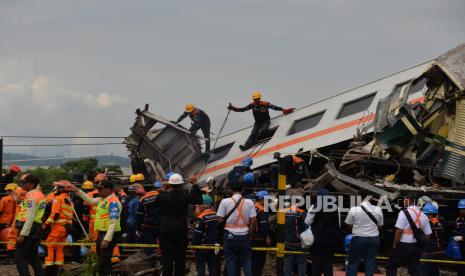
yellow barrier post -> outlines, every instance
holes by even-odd
[[[280,206],[279,201],[280,203],[280,198],[285,196],[286,184],[287,181],[285,171],[286,169],[284,161],[281,157],[279,160],[278,191],[278,202],[277,225],[277,229],[278,233],[277,238],[276,266],[276,276],[284,276],[284,248],[285,250],[284,241],[284,235],[285,217],[284,206]]]

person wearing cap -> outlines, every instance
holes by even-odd
[[[331,208],[325,209],[323,206],[330,205],[326,203],[333,202],[337,205],[337,200],[331,196],[329,191],[326,189],[322,189],[317,192],[315,204],[312,205],[308,211],[305,221],[307,225],[311,226],[314,237],[314,242],[311,248],[312,264],[312,271],[311,275],[319,275],[323,274],[326,276],[333,275],[333,266],[334,256],[338,243],[342,239],[341,226],[341,220],[338,208]]]
[[[438,212],[438,208],[431,202],[429,203],[425,203],[422,208],[422,212],[428,217],[430,225],[432,232],[431,236],[427,243],[423,253],[423,258],[428,259],[440,259],[444,257],[445,249],[444,251],[443,242],[444,228],[442,223],[439,218]],[[421,263],[420,274],[427,276],[439,275],[439,269],[436,263]]]
[[[206,112],[196,107],[192,104],[187,104],[184,113],[177,119],[176,123],[178,124],[188,116],[189,116],[192,122],[191,126],[189,129],[190,132],[195,135],[200,128],[205,139],[205,152],[210,152],[210,131],[211,125],[210,120]]]
[[[283,109],[283,108],[261,100],[261,93],[257,91],[252,94],[252,102],[246,106],[241,108],[235,107],[229,102],[228,109],[236,112],[244,112],[249,110],[253,110],[252,111],[255,121],[253,128],[250,135],[244,145],[239,146],[242,151],[246,150],[255,143],[257,142],[256,139],[260,137],[266,133],[269,129],[270,123],[271,117],[270,119],[269,108],[278,111],[282,111],[285,115],[293,112],[294,108]]]
[[[304,160],[296,155],[286,155],[282,157],[280,152],[275,152],[273,155],[273,159],[284,162],[286,179],[287,183],[293,187],[301,181],[304,176],[305,172],[305,164]],[[277,188],[278,177],[279,173],[279,164],[275,164],[270,167],[271,173],[271,184]]]
[[[100,276],[113,275],[112,262],[113,251],[117,243],[121,241],[122,236],[120,223],[122,206],[121,203],[113,191],[114,187],[114,183],[104,178],[100,180],[93,186],[98,190],[98,197],[96,198],[89,197],[85,192],[68,182],[55,182],[54,185],[61,186],[59,185],[65,186],[68,190],[72,191],[90,205],[95,206],[96,213],[94,225],[94,228],[97,233],[96,249],[98,258],[98,271]]]
[[[202,194],[203,203],[196,208],[196,217],[192,234],[192,245],[212,246],[218,243],[218,233],[219,219],[212,207],[213,203],[213,199],[207,194]],[[197,273],[198,276],[205,276],[205,266],[208,266],[209,275],[214,276],[218,275],[218,257],[213,250],[205,250],[199,249],[195,251],[195,257]]]
[[[14,179],[21,171],[21,167],[15,164],[12,164],[9,168],[9,172],[5,174],[2,174],[0,178],[0,197],[3,192],[5,192],[4,188],[10,183],[14,183]]]
[[[137,216],[137,230],[136,234],[141,237],[142,243],[147,244],[158,244],[160,222],[159,220],[160,216],[159,212],[159,208],[155,206],[155,202],[159,194],[159,191],[163,186],[161,181],[157,181],[154,185],[154,189],[147,187],[146,193],[140,199],[140,204],[138,205]],[[154,254],[154,248],[144,248],[144,253],[148,256]],[[150,261],[153,267],[156,265],[156,259],[152,258]]]
[[[243,183],[238,181],[230,182],[229,186],[233,194],[231,197],[223,199],[218,208],[217,214],[220,218],[220,223],[225,223],[224,230],[224,250],[225,266],[227,275],[239,275],[242,267],[245,276],[252,276],[252,265],[251,260],[252,255],[250,238],[255,228],[256,220],[256,213],[254,204],[252,200],[244,198],[242,194],[244,189]]]
[[[21,182],[22,188],[27,192],[25,199],[22,203],[16,219],[16,227],[18,230],[19,234],[16,241],[16,249],[14,258],[19,276],[25,276],[30,275],[28,265],[32,266],[34,271],[34,275],[39,276],[45,275],[44,274],[42,263],[38,256],[38,249],[40,241],[40,236],[42,219],[45,209],[45,196],[37,187],[40,181],[38,177],[30,174],[22,175]]]
[[[12,194],[12,193],[16,188],[17,190],[17,185],[13,183],[8,183],[10,184],[6,185],[4,189],[7,194],[7,195],[1,198],[0,201],[0,231],[7,227],[9,227],[13,221],[15,217],[15,212],[17,203]]]
[[[168,182],[169,188],[167,191],[160,193],[154,202],[154,207],[158,207],[160,211],[160,230],[159,239],[162,256],[163,275],[173,275],[173,262],[174,264],[174,275],[185,275],[186,251],[188,242],[187,233],[188,235],[187,218],[189,205],[202,204],[202,196],[198,186],[194,182],[190,191],[183,189],[184,181],[182,176],[176,173],[171,175]]]
[[[254,227],[251,242],[252,247],[271,247],[272,243],[269,233],[269,227],[268,212],[265,211],[264,202],[265,197],[269,195],[266,190],[262,190],[257,192],[255,196],[256,200],[255,205],[256,214],[257,214],[256,218],[257,222]],[[264,264],[265,266],[266,255],[266,251],[252,251],[252,272],[253,276],[257,276],[262,275]]]
[[[49,227],[50,231],[46,239],[46,242],[53,243],[59,243],[66,242],[67,235],[70,234],[71,227],[74,214],[72,205],[68,194],[63,187],[57,187],[54,198],[51,203],[51,207],[50,214],[45,218],[46,220],[42,225],[42,231]],[[58,271],[59,267],[64,265],[64,245],[51,245],[47,245],[47,255],[45,258],[46,273],[52,275],[58,275]]]
[[[127,227],[126,242],[129,243],[133,243],[136,241],[137,235],[136,237],[137,227],[137,213],[139,209],[140,198],[143,197],[138,195],[137,191],[139,188],[143,188],[141,185],[137,184],[133,184],[128,187],[128,209],[127,224],[126,222]]]
[[[18,233],[18,229],[16,228],[16,224],[15,222],[18,214],[22,205],[22,203],[26,196],[26,191],[24,191],[21,187],[17,187],[11,194],[16,203],[15,210],[14,219],[12,223],[10,225],[10,230],[7,236],[7,240],[9,243],[6,247],[7,258],[0,264],[6,265],[10,265],[15,264],[14,260],[14,256],[16,247],[15,243],[17,239]]]
[[[241,162],[239,165],[233,167],[233,169],[227,174],[226,179],[225,185],[226,187],[231,183],[235,183],[239,182],[243,184],[243,177],[248,173],[252,172],[251,166],[253,165],[253,158],[251,157],[245,157]]]
[[[351,207],[346,218],[345,222],[352,235],[351,245],[347,260],[348,262],[346,273],[347,276],[353,276],[357,275],[358,269],[360,264],[363,260],[365,267],[365,274],[368,276],[373,276],[376,270],[376,257],[378,254],[380,243],[379,232],[384,223],[384,219],[382,211],[379,207],[372,205],[369,200],[365,200],[358,206]]]
[[[400,212],[399,212],[395,226],[396,230],[394,236],[390,258],[386,266],[386,276],[392,276],[397,275],[398,267],[404,264],[408,264],[408,271],[410,275],[420,275],[420,259],[422,254],[422,250],[419,246],[409,222],[407,215],[412,219],[418,229],[424,233],[426,239],[428,240],[432,232],[428,217],[415,205],[415,199],[413,194],[408,194],[404,196],[404,205],[406,209]]]
[[[453,234],[453,239],[454,241],[459,243],[460,244],[462,260],[465,260],[465,199],[461,199],[458,203],[457,207],[459,211],[459,215],[456,220],[455,227]],[[465,271],[462,266],[458,266],[457,269],[458,275],[461,276],[465,275]]]

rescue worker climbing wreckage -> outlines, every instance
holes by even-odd
[[[269,129],[270,123],[271,117],[270,119],[269,109],[277,110],[278,111],[282,111],[285,115],[293,112],[294,108],[283,109],[282,107],[276,106],[268,102],[260,100],[262,96],[260,92],[254,92],[252,95],[253,102],[244,107],[240,108],[236,107],[229,102],[228,109],[236,112],[244,112],[250,110],[252,110],[255,121],[252,131],[245,144],[239,146],[242,151],[244,151],[251,147],[251,146],[259,141],[256,140],[266,134]]]
[[[34,275],[39,276],[44,275],[44,272],[41,261],[38,256],[38,249],[40,241],[40,236],[42,219],[45,209],[45,196],[37,187],[39,184],[39,178],[30,174],[26,174],[21,177],[21,187],[27,192],[25,199],[22,203],[16,219],[16,227],[19,233],[16,242],[16,249],[14,258],[19,276],[26,276],[30,275],[28,265],[31,265],[34,271]]]
[[[120,219],[122,207],[121,203],[113,191],[114,186],[112,181],[106,179],[100,180],[95,186],[98,191],[98,197],[96,198],[89,197],[85,192],[79,189],[68,181],[61,181],[52,183],[56,186],[63,186],[65,189],[73,192],[89,204],[95,206],[95,217],[94,228],[97,233],[97,243],[96,248],[98,259],[98,270],[100,276],[110,275],[113,273],[112,266],[112,259],[113,251],[117,243],[121,241],[122,234],[121,233]]]
[[[211,125],[210,120],[207,114],[202,110],[196,107],[192,104],[187,104],[184,113],[177,119],[176,123],[178,124],[188,116],[191,118],[192,124],[189,130],[194,136],[200,128],[201,129],[205,140],[205,152],[210,152],[210,131]]]
[[[49,243],[62,243],[66,242],[67,235],[71,233],[73,215],[73,208],[68,194],[63,187],[57,187],[54,198],[51,203],[51,208],[50,215],[46,219],[45,223],[42,224],[42,232],[47,233],[46,242]],[[59,245],[49,244],[47,247],[47,255],[45,259],[45,271],[47,275],[59,275],[60,268],[64,263],[64,245]]]

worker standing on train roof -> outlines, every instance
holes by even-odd
[[[210,152],[210,131],[211,125],[210,120],[207,114],[202,110],[196,107],[192,104],[187,104],[184,113],[177,119],[176,123],[180,123],[183,119],[189,116],[192,122],[191,126],[189,130],[192,134],[196,134],[199,129],[201,129],[205,139],[205,152]]]
[[[30,276],[28,264],[32,266],[34,271],[34,275],[39,276],[45,275],[44,273],[41,261],[38,256],[38,249],[40,241],[40,237],[42,218],[45,208],[45,196],[37,187],[40,181],[38,177],[30,174],[22,175],[21,182],[22,188],[27,192],[25,200],[22,203],[16,221],[16,227],[18,230],[19,234],[16,241],[16,249],[14,258],[19,276]]]
[[[269,129],[270,123],[271,117],[270,119],[269,109],[271,109],[284,112],[282,114],[288,114],[293,112],[294,108],[283,109],[282,107],[276,106],[268,102],[261,100],[261,93],[257,91],[252,94],[252,98],[253,102],[244,107],[240,108],[234,107],[230,102],[227,109],[237,112],[244,112],[250,110],[252,110],[255,121],[252,131],[245,144],[239,146],[242,151],[246,150],[256,143],[258,138],[265,134]]]
[[[71,232],[72,221],[74,216],[73,212],[73,208],[68,194],[63,187],[57,187],[54,198],[51,204],[51,211],[44,224],[42,224],[42,229],[50,228],[51,230],[46,239],[46,242],[53,243],[62,243],[66,242],[67,235]],[[45,272],[49,275],[58,275],[60,266],[64,265],[64,245],[55,245],[47,245],[47,255],[45,259]]]
[[[16,188],[17,190],[17,185],[14,183],[8,183],[10,184],[6,185],[4,189],[7,194],[7,195],[1,198],[0,201],[0,231],[10,226],[13,221],[15,217],[16,203],[16,201],[13,196],[12,193]]]
[[[14,178],[21,172],[21,167],[15,164],[12,164],[9,168],[9,172],[5,174],[2,174],[0,178],[0,198],[2,193],[5,191],[4,188],[7,185],[14,182]]]
[[[113,250],[117,243],[121,241],[121,233],[120,220],[122,205],[113,191],[113,182],[104,179],[94,186],[98,189],[99,198],[90,198],[86,193],[67,181],[54,182],[54,185],[58,186],[62,186],[66,189],[74,192],[87,203],[96,207],[96,215],[94,229],[98,232],[97,245],[97,252],[99,268],[99,275],[104,276],[113,274],[112,265],[112,260]]]

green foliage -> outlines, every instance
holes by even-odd
[[[94,274],[98,272],[98,258],[96,254],[91,251],[89,251],[89,252],[86,256],[84,263],[84,267],[81,271],[80,275],[96,275]]]
[[[62,167],[61,168],[71,173],[78,174],[84,174],[82,175],[89,174],[93,172],[94,172],[98,165],[98,160],[95,158],[88,158],[86,159],[79,160],[73,161],[69,161],[60,166]]]

